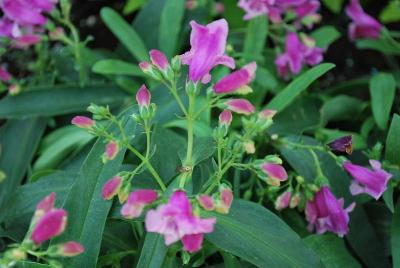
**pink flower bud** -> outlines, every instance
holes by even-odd
[[[257,66],[256,62],[253,62],[246,65],[241,69],[234,72],[226,76],[217,82],[213,88],[217,94],[230,93],[237,91],[239,89],[244,86],[248,84],[254,79]]]
[[[95,121],[87,117],[83,116],[77,116],[72,119],[71,123],[77,126],[78,127],[86,129],[90,129],[95,125]]]
[[[158,197],[158,193],[156,191],[147,189],[143,189],[141,190],[137,190],[132,192],[129,196],[126,204],[122,207],[121,212],[122,216],[129,219],[136,218],[140,216],[145,206],[150,204],[155,201]]]
[[[298,206],[301,200],[301,196],[300,193],[295,193],[297,194],[293,195],[290,201],[290,208],[294,208]]]
[[[215,209],[215,206],[213,198],[208,195],[203,194],[203,195],[198,196],[197,199],[199,203],[202,208],[208,211],[211,211]]]
[[[84,248],[80,243],[73,241],[69,241],[71,242],[67,242],[58,246],[58,254],[65,257],[72,257],[80,254],[84,252],[85,249]]]
[[[233,201],[233,193],[231,189],[230,188],[222,187],[222,188],[220,191],[220,199],[217,205],[216,206],[216,211],[223,214],[228,214],[232,203]]]
[[[221,14],[225,11],[225,7],[223,3],[219,2],[218,2],[216,3],[215,4],[215,10],[216,14]]]
[[[255,110],[255,108],[248,100],[244,99],[232,99],[225,102],[225,104],[228,109],[234,112],[241,114],[249,115],[253,113]]]
[[[49,36],[50,40],[52,40],[56,41],[61,39],[65,36],[65,32],[63,28],[59,27],[58,27],[53,30],[54,31],[49,32]]]
[[[21,86],[17,84],[13,84],[15,85],[10,85],[8,88],[9,94],[13,96],[18,95],[21,91]]]
[[[140,62],[139,65],[140,69],[145,73],[148,73],[152,71],[152,67],[151,63],[147,62]]]
[[[25,35],[15,38],[13,41],[13,45],[17,48],[23,49],[40,42],[41,41],[41,37],[37,35]]]
[[[11,76],[9,72],[4,68],[0,66],[0,79],[1,81],[8,82],[11,78]]]
[[[169,65],[167,57],[160,51],[154,49],[149,52],[151,61],[153,64],[154,65],[161,70],[165,71],[168,67]]]
[[[41,244],[41,243],[61,234],[64,230],[66,225],[67,216],[67,212],[62,209],[54,209],[47,213],[42,217],[40,219],[33,229],[31,236],[31,240],[37,245]]]
[[[262,110],[259,114],[259,118],[264,119],[272,119],[277,112],[276,110],[266,109]]]
[[[147,107],[149,107],[151,98],[151,95],[149,91],[145,85],[142,85],[138,92],[137,91],[136,98],[137,102],[140,108]]]
[[[268,177],[268,182],[273,185],[275,186],[279,186],[280,185],[280,181],[284,181],[287,180],[288,176],[285,169],[280,165],[279,164],[271,163],[266,163],[261,166],[261,167],[264,172]]]
[[[56,194],[57,193],[53,192],[47,196],[43,199],[37,204],[35,212],[35,216],[40,217],[46,213],[52,210],[54,207],[55,202]]]
[[[291,191],[287,191],[278,196],[278,197],[275,202],[275,209],[277,210],[281,210],[287,208],[289,206],[291,199],[291,195],[292,195]]]
[[[117,142],[113,141],[110,141],[106,146],[105,152],[105,156],[107,160],[114,160],[117,155],[119,150],[119,146]]]
[[[122,184],[122,178],[119,176],[115,176],[107,181],[104,185],[102,191],[102,195],[103,199],[108,200],[112,199],[118,192]]]
[[[225,110],[220,114],[219,119],[220,124],[228,126],[231,124],[232,120],[232,115],[231,111],[227,110]]]

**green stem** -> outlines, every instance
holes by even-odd
[[[179,95],[177,90],[176,81],[174,81],[170,86],[167,82],[163,82],[165,86],[169,89],[172,94],[177,102],[184,115],[187,116],[188,114],[188,113]]]
[[[193,146],[194,139],[193,126],[193,117],[194,103],[195,99],[193,95],[189,95],[189,105],[187,119],[187,151],[185,164],[190,166],[194,164],[192,162]]]

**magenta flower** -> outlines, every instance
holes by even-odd
[[[240,0],[238,4],[239,7],[243,9],[246,13],[244,17],[245,21],[261,15],[265,15],[268,14],[269,10],[269,5],[271,5],[276,1],[272,0]]]
[[[119,146],[117,142],[113,141],[111,141],[106,145],[105,154],[105,158],[108,160],[114,160],[117,155],[119,150]]]
[[[286,181],[288,177],[287,173],[283,166],[273,163],[265,163],[261,165],[261,167],[262,171],[268,176],[267,181],[273,185],[275,185],[279,186],[281,181]]]
[[[219,116],[219,122],[221,125],[230,126],[230,125],[232,121],[232,115],[231,111],[227,110],[224,110]]]
[[[243,68],[232,73],[226,76],[220,80],[213,86],[215,93],[220,94],[225,94],[234,92],[244,86],[248,84],[254,79],[257,66],[256,62],[251,62],[243,67]]]
[[[254,113],[255,109],[255,108],[248,100],[244,99],[232,99],[225,102],[226,107],[230,110],[237,113],[247,115]]]
[[[153,64],[154,65],[161,70],[164,71],[168,68],[169,65],[167,57],[160,51],[154,49],[149,52],[151,61]]]
[[[8,82],[11,78],[11,76],[9,72],[3,67],[0,66],[0,80],[4,82]]]
[[[150,204],[154,202],[158,198],[158,194],[157,192],[153,190],[144,189],[142,190],[138,190],[131,192],[126,203],[122,208],[121,211],[122,216],[129,219],[136,218],[140,216],[145,206]]]
[[[233,201],[233,193],[231,189],[226,187],[222,187],[220,190],[219,195],[220,197],[216,205],[216,211],[223,214],[228,214]]]
[[[80,243],[73,241],[69,241],[71,242],[67,242],[60,245],[58,245],[58,254],[65,257],[71,257],[76,256],[84,252],[85,249],[84,248]]]
[[[119,176],[114,176],[114,177],[108,180],[104,185],[102,189],[102,195],[103,199],[108,200],[112,199],[115,195],[117,195],[121,187],[122,183],[122,178]]]
[[[30,35],[25,35],[17,37],[13,39],[13,44],[16,48],[23,49],[35,44],[39,43],[41,41],[41,37],[39,35],[29,34]]]
[[[148,211],[145,221],[146,230],[149,232],[155,232],[164,235],[166,245],[169,245],[178,241],[181,240],[186,251],[193,252],[198,251],[201,247],[203,238],[203,234],[212,232],[217,219],[213,218],[202,219],[193,214],[192,207],[189,200],[184,192],[179,190],[173,193],[167,204],[163,204],[157,207],[157,209]]]
[[[291,191],[285,191],[285,192],[278,196],[278,197],[275,202],[275,209],[278,210],[282,210],[288,207],[290,203],[292,194]]]
[[[215,209],[214,199],[211,196],[203,194],[199,196],[198,195],[197,199],[200,206],[204,209],[208,211],[211,211]]]
[[[0,36],[7,37],[11,38],[13,34],[13,30],[16,28],[13,22],[6,18],[2,18],[1,20],[0,18]]]
[[[95,125],[95,121],[87,117],[83,116],[77,116],[72,119],[71,123],[77,126],[78,127],[86,129],[90,129]]]
[[[41,243],[61,234],[64,230],[66,225],[67,215],[66,211],[62,209],[53,209],[45,214],[38,222],[35,226],[32,232],[31,236],[31,240],[37,245],[41,244]]]
[[[210,82],[211,78],[210,72],[213,67],[220,64],[224,65],[232,69],[235,68],[235,64],[234,59],[224,54],[228,32],[228,25],[225,19],[220,19],[205,26],[198,24],[194,21],[191,21],[192,32],[190,38],[191,50],[182,55],[181,54],[182,63],[189,66],[189,76],[190,80],[196,83],[201,80],[203,84]]]
[[[354,22],[350,23],[348,31],[350,40],[353,40],[361,38],[368,38],[375,39],[379,38],[382,26],[378,21],[369,15],[365,13],[360,4],[358,0],[351,0],[350,4],[346,8],[346,13],[350,18]]]
[[[326,145],[331,149],[331,150],[341,152],[345,152],[348,154],[352,154],[353,148],[352,139],[352,135],[347,135],[349,136],[344,136],[336,139]]]
[[[343,208],[344,200],[342,199],[339,200],[333,195],[328,186],[322,186],[320,191],[316,193],[313,200],[307,202],[305,212],[307,221],[310,223],[308,227],[311,232],[315,228],[317,233],[320,234],[324,233],[328,231],[335,233],[339,236],[342,237],[347,234],[349,230],[348,225],[349,221],[349,217],[348,213],[354,209],[355,203],[351,204],[350,206],[345,209]]]
[[[151,97],[151,95],[149,91],[145,85],[142,85],[138,92],[137,91],[136,98],[137,102],[140,108],[146,107],[147,109],[150,105]]]
[[[388,181],[391,179],[392,175],[381,168],[380,162],[375,160],[369,160],[372,170],[365,167],[356,165],[349,162],[348,161],[343,164],[344,169],[354,178],[354,181],[351,183],[350,190],[353,195],[357,195],[362,193],[366,193],[378,200],[386,190]]]
[[[34,25],[41,25],[45,24],[47,20],[40,12],[45,11],[39,7],[41,6],[35,3],[40,1],[22,0],[4,0],[0,2],[0,6],[6,17],[11,20],[21,25],[33,24]]]

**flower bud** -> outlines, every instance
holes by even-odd
[[[181,57],[179,56],[175,56],[171,61],[171,65],[172,69],[175,73],[179,73],[181,69]]]
[[[71,123],[77,126],[78,127],[85,129],[93,129],[91,128],[95,125],[95,121],[87,117],[83,116],[77,116],[72,119]]]
[[[54,207],[55,202],[56,194],[57,193],[53,192],[47,196],[38,203],[36,207],[35,214],[35,218],[39,218],[53,209]]]
[[[151,98],[151,94],[145,85],[142,85],[140,89],[138,91],[136,95],[136,99],[140,109],[143,109],[144,107],[148,108],[150,105]]]
[[[275,209],[277,210],[281,210],[287,208],[289,206],[291,199],[291,195],[292,195],[291,191],[285,191],[285,192],[278,196],[278,197],[275,202]]]
[[[148,189],[144,189],[142,190],[137,190],[132,192],[129,196],[127,201],[121,210],[121,215],[126,218],[133,219],[131,218],[136,218],[140,216],[145,206],[150,204],[154,202],[158,198],[158,194],[156,191]]]
[[[10,85],[8,88],[8,90],[9,94],[13,96],[18,95],[21,91],[21,86],[17,84],[13,84],[15,85]]]
[[[254,141],[250,140],[243,143],[244,147],[244,148],[247,154],[254,154],[256,150],[255,146]]]
[[[220,114],[219,118],[219,122],[221,125],[225,125],[225,126],[229,127],[232,121],[232,115],[231,111],[227,110],[225,110]]]
[[[121,204],[125,203],[128,198],[131,188],[131,187],[130,183],[126,183],[124,187],[123,188],[119,190],[118,195],[118,199],[120,204]]]
[[[267,175],[267,183],[274,186],[279,186],[281,181],[286,181],[288,177],[286,171],[281,165],[273,163],[264,163],[261,167],[262,171]]]
[[[203,195],[199,195],[197,198],[199,204],[204,210],[211,211],[215,209],[215,206],[213,198],[208,195],[202,194]]]
[[[352,154],[353,150],[353,146],[352,135],[348,135],[348,136],[341,137],[336,139],[326,145],[331,149],[331,150],[341,152],[345,152],[350,155]]]
[[[27,257],[27,255],[25,251],[19,248],[15,248],[10,250],[5,253],[5,257],[14,261],[21,261],[26,259]],[[8,267],[10,266],[6,266],[4,267]]]
[[[64,29],[60,27],[56,27],[53,31],[49,32],[49,36],[50,40],[56,41],[61,40],[65,37],[65,33]]]
[[[261,111],[258,116],[259,116],[260,119],[272,119],[277,112],[276,110],[266,109],[265,109]]]
[[[168,69],[169,65],[167,57],[161,51],[157,50],[154,49],[149,52],[151,61],[153,65],[154,65],[159,69],[162,71],[166,71]]]
[[[297,194],[293,195],[290,201],[290,208],[294,208],[298,206],[301,200],[301,196],[300,193],[295,193]]]
[[[230,110],[237,113],[247,115],[254,113],[255,109],[255,108],[248,100],[244,99],[232,99],[225,102],[225,106]]]
[[[220,190],[220,198],[217,203],[216,206],[216,211],[219,213],[224,214],[228,214],[232,203],[233,201],[233,193],[231,189],[226,187],[227,186],[222,186]]]
[[[0,81],[7,82],[11,79],[11,75],[10,74],[6,69],[5,67],[4,69],[1,65],[0,67]]]
[[[96,119],[100,120],[104,119],[108,119],[109,118],[111,114],[109,110],[109,108],[107,105],[106,107],[97,105],[92,103],[87,109],[87,110],[93,114],[93,118]]]
[[[103,156],[103,162],[104,162],[115,159],[115,158],[117,155],[119,150],[119,146],[117,142],[113,141],[111,141],[106,145],[105,152]]]
[[[103,199],[108,200],[112,199],[119,191],[122,184],[122,178],[119,176],[115,176],[107,181],[104,185],[102,189],[102,195]]]
[[[33,229],[31,236],[31,240],[37,245],[41,244],[41,243],[61,234],[64,230],[66,225],[67,217],[67,212],[62,209],[55,209],[48,212],[42,217],[40,219]]]
[[[57,246],[57,251],[58,255],[66,257],[71,257],[76,256],[84,252],[85,249],[84,248],[80,243],[74,241],[70,241]]]
[[[140,62],[139,65],[140,68],[143,72],[144,73],[148,75],[152,78],[158,81],[161,81],[163,78],[161,73],[156,69],[153,66],[150,62]]]

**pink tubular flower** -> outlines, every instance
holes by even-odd
[[[268,176],[269,182],[273,184],[274,185],[280,185],[281,180],[282,181],[286,181],[288,177],[286,170],[280,165],[279,164],[271,163],[265,163],[261,165],[261,168],[266,175]]]
[[[80,243],[73,241],[69,241],[71,242],[67,242],[60,245],[58,245],[58,254],[65,257],[71,257],[76,256],[84,252],[85,249],[84,248]]]
[[[145,221],[146,230],[149,232],[156,232],[164,235],[166,246],[181,240],[183,243],[184,249],[190,252],[198,251],[201,247],[204,233],[210,233],[213,231],[216,220],[215,218],[202,219],[194,215],[192,211],[192,207],[189,200],[183,191],[178,190],[172,194],[167,204],[159,205],[156,210],[152,210],[148,211]]]
[[[244,99],[232,99],[227,101],[226,100],[225,104],[228,109],[234,112],[241,114],[249,115],[255,112],[255,108],[248,100]]]
[[[210,82],[211,78],[210,72],[213,67],[220,64],[224,65],[232,69],[235,68],[235,64],[234,59],[224,54],[228,32],[228,25],[226,19],[220,19],[205,26],[198,24],[194,21],[191,21],[192,32],[190,38],[191,50],[182,55],[181,54],[182,63],[189,66],[189,76],[190,80],[196,83],[201,80],[203,84]]]
[[[145,85],[142,85],[138,92],[137,91],[136,98],[137,102],[140,108],[146,107],[147,109],[150,105],[151,97],[151,95],[149,91]]]
[[[233,201],[233,193],[231,189],[226,187],[222,187],[219,194],[220,195],[220,199],[218,201],[216,205],[216,211],[223,214],[228,214]]]
[[[290,203],[292,194],[291,191],[285,191],[285,192],[278,196],[278,197],[275,202],[275,209],[278,210],[282,210],[288,207]]]
[[[150,204],[154,202],[158,198],[158,194],[157,192],[153,190],[144,189],[142,190],[138,190],[131,192],[125,205],[122,207],[121,212],[122,216],[129,219],[136,218],[140,216],[145,206]]]
[[[11,78],[11,76],[9,72],[4,68],[0,66],[0,80],[4,82],[8,82]]]
[[[37,245],[41,244],[41,243],[61,234],[64,230],[66,225],[67,215],[66,211],[62,209],[53,209],[45,214],[38,222],[35,226],[32,232],[31,236],[31,240]]]
[[[117,142],[113,141],[110,141],[106,146],[105,152],[105,156],[107,160],[114,160],[117,155],[119,150],[119,146]]]
[[[212,197],[208,195],[203,194],[197,197],[198,202],[202,208],[208,211],[211,211],[215,209],[215,206],[214,201]]]
[[[243,67],[243,68],[232,73],[226,76],[216,83],[213,88],[214,88],[215,93],[219,94],[223,94],[230,93],[234,92],[243,86],[247,85],[248,84],[254,79],[257,66],[256,62],[251,62]]]
[[[122,183],[122,178],[119,176],[115,176],[107,181],[104,185],[102,189],[102,195],[103,199],[108,200],[112,199],[119,191],[121,187]]]
[[[327,231],[335,233],[341,237],[348,233],[349,227],[348,229],[349,218],[348,213],[354,209],[355,203],[352,204],[344,210],[343,206],[344,200],[342,199],[338,200],[331,192],[328,186],[322,186],[320,191],[316,193],[313,200],[307,202],[305,213],[306,214],[306,218],[309,223],[308,227],[311,232],[315,226],[317,234],[321,234]]]
[[[227,110],[224,110],[219,116],[219,122],[222,126],[223,125],[229,126],[231,124],[232,120],[232,115],[231,111]]]
[[[77,126],[78,127],[86,129],[90,129],[95,125],[95,121],[87,117],[83,116],[77,116],[72,119],[71,123]]]
[[[168,67],[169,65],[167,57],[160,51],[154,49],[149,52],[151,61],[153,64],[154,65],[161,70],[165,71]]]
[[[378,21],[369,15],[364,12],[358,0],[351,0],[350,4],[346,8],[346,13],[354,22],[350,23],[348,31],[350,40],[353,40],[361,38],[368,38],[375,39],[379,38],[382,26]]]
[[[380,162],[375,160],[369,160],[372,170],[368,169],[368,168],[356,165],[349,162],[348,161],[343,164],[344,169],[354,178],[354,181],[351,183],[350,190],[353,195],[357,195],[362,193],[366,193],[378,200],[386,190],[388,181],[391,179],[392,175],[381,168]]]

